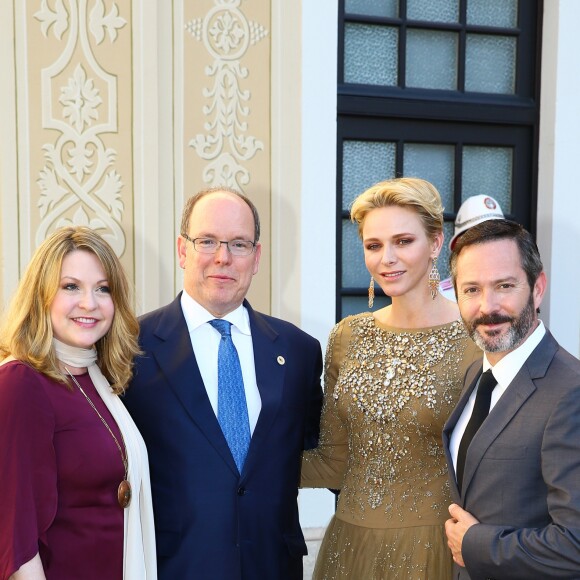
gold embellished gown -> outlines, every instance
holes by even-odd
[[[404,579],[443,580],[452,579],[452,559],[446,543],[444,524],[450,499],[447,469],[441,439],[442,426],[459,398],[466,368],[482,354],[468,336],[461,321],[423,329],[399,329],[381,325],[370,312],[346,318],[336,325],[330,334],[325,363],[325,394],[319,447],[303,455],[301,486],[341,489],[336,513],[330,522],[320,549],[313,578],[319,580],[347,579],[352,580]]]

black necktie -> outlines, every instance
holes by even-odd
[[[458,451],[456,471],[456,476],[459,489],[461,492],[462,481],[467,451],[474,436],[486,418],[489,413],[492,392],[497,384],[491,369],[481,375],[472,413],[460,443]]]

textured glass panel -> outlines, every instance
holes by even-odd
[[[467,5],[467,25],[473,25],[492,26],[496,27],[515,28],[517,25],[517,14],[518,4],[517,0],[468,0]]]
[[[364,312],[373,311],[373,312],[390,304],[391,302],[390,298],[382,295],[380,296],[375,296],[373,308],[369,310],[368,303],[368,297],[358,296],[345,296],[342,298],[341,313],[341,318],[351,315],[358,314]]]
[[[438,22],[457,22],[459,15],[459,4],[458,0],[407,0],[407,18],[411,20],[420,20]]]
[[[437,263],[437,267],[440,273],[441,280],[443,280],[449,276],[449,257],[450,253],[449,244],[454,232],[454,222],[449,222],[445,221],[444,224],[444,241]]]
[[[454,173],[454,146],[430,144],[419,144],[407,143],[404,147],[404,175],[408,177],[419,177],[431,182],[438,190],[441,196],[444,208],[448,211],[453,211]]]
[[[387,142],[377,142],[346,140],[343,144],[343,168],[342,191],[342,208],[346,211],[357,196],[371,186],[378,182],[395,177],[395,166],[396,144]]]
[[[367,288],[370,281],[370,275],[365,265],[362,242],[358,234],[358,226],[345,219],[342,223],[342,287],[354,287]]]
[[[513,148],[503,147],[465,146],[463,150],[462,187],[462,202],[472,195],[489,195],[498,201],[504,213],[511,213],[511,198],[513,167]]]
[[[465,91],[504,94],[513,94],[515,90],[516,39],[511,37],[472,34],[468,34],[466,42],[466,70]]]
[[[345,13],[395,18],[398,17],[398,0],[345,0]]]
[[[406,87],[455,90],[457,86],[457,41],[458,37],[457,33],[413,29],[409,29],[407,36],[406,75]]]
[[[398,32],[396,28],[383,26],[355,24],[345,24],[344,82],[352,83],[393,86],[397,85],[397,68],[398,58],[397,54]]]

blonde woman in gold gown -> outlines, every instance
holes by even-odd
[[[436,261],[443,243],[443,209],[438,191],[427,181],[410,177],[380,182],[359,196],[351,208],[351,218],[358,223],[367,268],[373,279],[392,300],[392,304],[374,312],[347,317],[335,326],[329,337],[325,366],[325,397],[319,448],[304,453],[301,487],[340,488],[337,510],[329,525],[319,553],[313,578],[320,580],[352,580],[405,579],[444,580],[452,578],[452,562],[443,527],[450,501],[446,463],[441,442],[441,430],[461,391],[465,370],[481,353],[464,330],[456,304],[437,293]]]

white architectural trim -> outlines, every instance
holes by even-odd
[[[295,323],[320,340],[323,346],[335,321],[336,231],[336,178],[337,26],[338,0],[317,0],[317,2],[272,2],[272,313]]]
[[[302,176],[301,195],[303,202],[300,215],[301,229],[301,327],[319,339],[324,347],[330,330],[335,322],[336,254],[336,232],[337,104],[338,0],[319,0],[312,2],[307,0],[302,3],[302,114],[301,118],[302,134]]]
[[[133,41],[134,63],[133,78],[134,92],[133,113],[134,179],[134,223],[135,279],[138,313],[147,312],[171,301],[175,294],[174,276],[175,244],[172,120],[171,110],[172,88],[172,8],[170,3],[158,3],[153,6],[145,0],[133,4]]]
[[[0,229],[2,256],[0,263],[0,279],[2,286],[0,294],[5,304],[14,291],[19,280],[20,256],[17,250],[19,238],[18,229],[18,158],[15,143],[17,143],[15,50],[14,42],[15,36],[14,25],[13,2],[5,2],[3,6],[0,22],[0,77],[2,81],[0,88],[0,142]]]
[[[335,323],[336,231],[336,170],[337,32],[338,0],[307,0],[300,2],[272,1],[272,167],[272,314],[291,321],[318,339],[324,350],[330,329]],[[301,490],[299,498],[302,527],[326,526],[334,510],[334,495],[326,490]]]
[[[17,102],[16,109],[16,131],[14,135],[17,152],[15,169],[18,173],[18,184],[16,188],[18,199],[18,237],[14,240],[19,250],[20,267],[19,276],[28,264],[32,255],[31,197],[30,166],[30,114],[29,107],[30,99],[28,79],[28,51],[29,47],[26,14],[26,4],[22,2],[14,2],[14,46],[15,54],[14,67],[15,93]]]
[[[580,195],[578,191],[577,167],[580,156],[580,77],[577,73],[577,64],[580,59],[580,16],[577,0],[560,0],[544,3],[540,129],[537,223],[537,240],[549,281],[549,291],[542,305],[542,316],[558,341],[575,356],[580,356],[580,269],[577,264],[580,248]]]
[[[271,184],[271,314],[299,325],[301,308],[300,284],[301,274],[301,259],[299,247],[302,230],[300,220],[302,204],[301,179],[301,81],[301,2],[281,2],[271,3]]]

